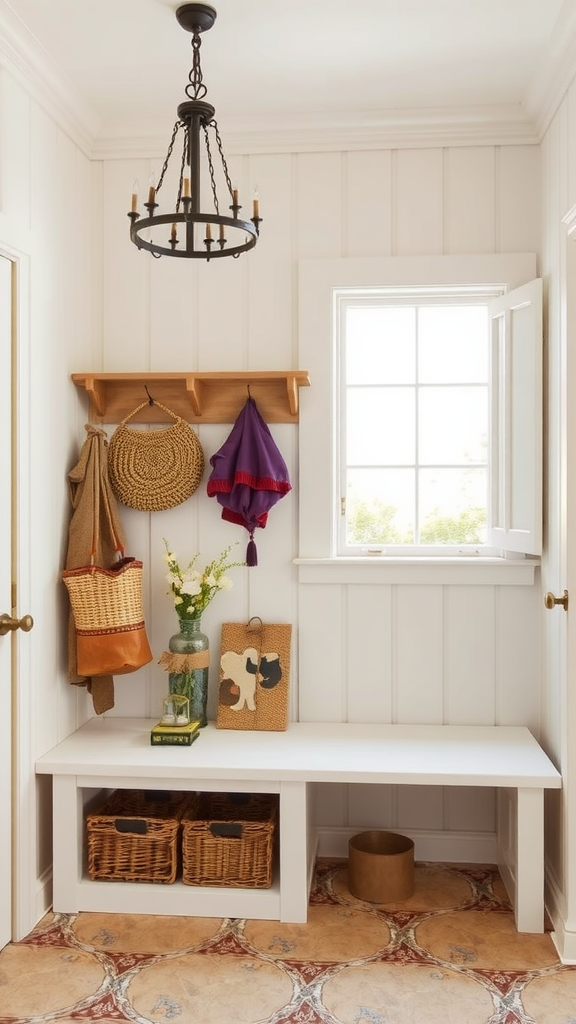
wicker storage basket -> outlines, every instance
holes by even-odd
[[[179,832],[181,819],[186,809],[194,804],[195,795],[179,792],[116,790],[96,812],[88,814],[86,819],[88,872],[92,880],[135,881],[174,883],[179,866]]]
[[[278,810],[278,798],[274,795],[226,794],[208,793],[202,795],[197,806],[187,809],[182,822],[182,842],[183,882],[190,885],[269,888],[271,884]]]

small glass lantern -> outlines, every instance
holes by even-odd
[[[178,727],[188,725],[190,721],[189,704],[189,699],[183,695],[175,694],[169,694],[163,701],[163,712],[160,725]]]

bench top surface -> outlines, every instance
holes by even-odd
[[[36,771],[43,774],[93,776],[112,781],[114,777],[205,780],[245,780],[391,783],[421,785],[451,785],[561,788],[561,775],[528,729],[522,726],[377,725],[344,723],[291,723],[285,732],[219,730],[210,722],[191,746],[150,746],[150,731],[156,720],[110,718],[93,718],[36,761]]]

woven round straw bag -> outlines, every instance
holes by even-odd
[[[108,449],[108,470],[112,488],[119,501],[128,507],[143,511],[159,511],[169,509],[187,500],[199,485],[204,469],[204,454],[197,435],[187,423],[156,400],[155,404],[175,420],[169,427],[158,429],[138,429],[127,426],[127,422],[149,403],[144,402],[122,421],[110,439]]]

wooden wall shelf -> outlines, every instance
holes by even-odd
[[[73,373],[71,377],[75,385],[88,393],[90,421],[100,423],[118,423],[130,414],[142,401],[149,404],[138,415],[131,418],[130,423],[170,422],[169,418],[157,405],[148,403],[147,389],[152,399],[160,402],[189,423],[233,423],[242,409],[249,394],[255,401],[259,411],[266,422],[299,422],[299,388],[310,384],[308,371],[292,371],[256,371],[137,373]]]

